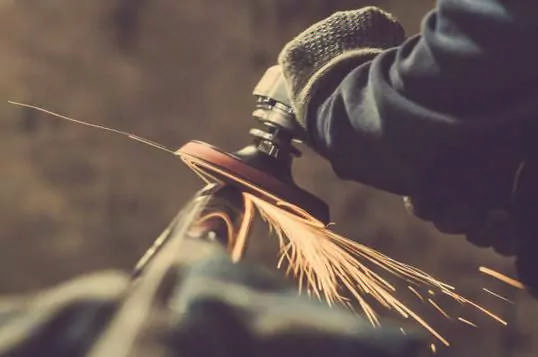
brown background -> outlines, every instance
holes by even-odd
[[[124,129],[175,147],[191,139],[202,139],[227,149],[236,149],[247,140],[253,100],[249,94],[265,68],[273,63],[282,44],[307,26],[337,10],[377,3],[398,15],[410,34],[418,31],[420,19],[433,3],[429,0],[363,2],[344,0],[209,0],[187,1],[165,0],[0,0],[0,293],[16,293],[44,287],[67,278],[98,269],[118,268],[128,270],[180,207],[201,184],[176,158],[126,140],[68,124],[8,105],[7,99],[29,102],[82,119]],[[296,164],[296,180],[329,202],[337,230],[375,247],[392,256],[418,266],[458,286],[459,291],[481,300],[511,322],[507,329],[479,316],[473,317],[480,329],[473,329],[430,312],[427,318],[454,342],[454,347],[439,354],[455,356],[538,356],[538,301],[479,275],[477,267],[484,264],[513,275],[511,260],[496,256],[491,250],[472,247],[459,236],[444,236],[405,213],[398,197],[371,190],[361,185],[337,180],[326,163],[310,153]],[[484,285],[516,300],[515,306],[503,303],[479,291]]]

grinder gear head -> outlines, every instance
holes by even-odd
[[[192,141],[180,148],[177,152],[182,158],[211,178],[237,187],[242,190],[252,193],[270,202],[280,205],[284,208],[290,204],[301,208],[325,224],[329,222],[329,210],[327,204],[315,196],[297,186],[292,177],[291,171],[292,159],[302,154],[293,145],[294,140],[304,139],[303,130],[297,122],[287,94],[284,80],[279,66],[275,66],[268,69],[253,91],[256,98],[256,107],[252,116],[261,123],[261,128],[250,129],[250,133],[254,141],[249,145],[233,153],[228,153],[208,144],[197,141]]]

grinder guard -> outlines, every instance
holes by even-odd
[[[292,145],[292,141],[304,138],[303,130],[297,123],[290,105],[280,66],[273,66],[267,70],[253,92],[257,99],[256,108],[252,115],[262,123],[262,128],[250,130],[250,134],[254,137],[253,143],[234,153],[227,153],[215,147],[199,141],[191,141],[178,150],[177,154],[196,167],[218,181],[222,181],[263,198],[275,204],[279,204],[283,202],[299,207],[322,222],[327,224],[329,220],[329,210],[327,204],[315,196],[297,186],[292,178],[291,169],[293,157],[300,157],[300,152]]]

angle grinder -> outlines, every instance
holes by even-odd
[[[213,180],[219,181],[255,195],[275,204],[279,205],[285,209],[291,205],[300,208],[326,225],[329,221],[329,209],[326,203],[314,195],[302,189],[294,182],[291,171],[293,159],[302,155],[293,145],[293,141],[304,141],[304,131],[297,122],[294,115],[280,67],[274,66],[268,69],[254,89],[253,93],[256,98],[256,106],[252,116],[261,123],[261,128],[251,129],[249,133],[253,138],[252,143],[234,153],[229,153],[206,143],[198,141],[191,141],[180,148],[176,153]]]

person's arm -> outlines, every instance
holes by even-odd
[[[334,91],[317,92],[308,107],[307,126],[315,147],[329,159],[340,176],[360,181],[384,189],[403,194],[413,193],[424,181],[424,176],[436,169],[440,161],[447,161],[451,165],[481,165],[485,156],[512,155],[520,140],[518,128],[522,122],[538,118],[538,49],[534,44],[538,35],[538,3],[532,1],[468,0],[441,0],[436,11],[431,12],[424,20],[421,35],[409,39],[402,45],[384,52],[372,61],[355,68],[340,82]]]
[[[439,0],[437,8],[424,18],[421,34],[391,48],[386,24],[394,19],[385,13],[386,19],[378,21],[380,10],[362,10],[338,13],[308,29],[285,46],[279,58],[299,120],[308,131],[311,145],[329,160],[340,177],[359,181],[391,192],[412,196],[416,215],[432,221],[444,232],[465,233],[473,243],[484,246],[492,245],[501,253],[510,254],[516,252],[521,258],[527,250],[521,240],[537,240],[513,229],[520,219],[494,213],[498,209],[513,211],[514,189],[522,162],[533,159],[538,133],[538,49],[535,45],[538,34],[538,3],[530,0]],[[343,45],[329,42],[335,35],[338,40],[345,33]],[[367,58],[361,50],[375,49],[373,58]],[[349,38],[362,40],[349,47]],[[327,58],[327,51],[336,49],[336,55]]]

